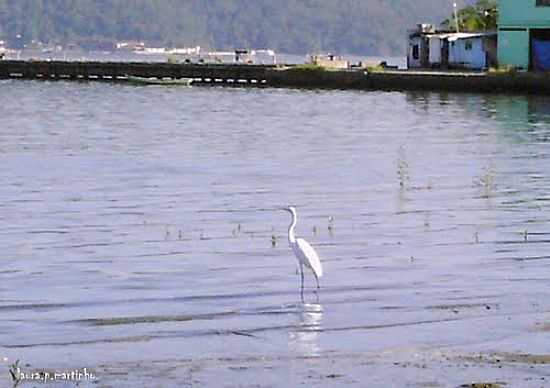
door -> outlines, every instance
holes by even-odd
[[[530,32],[530,69],[536,71],[550,71],[550,29],[532,29]]]

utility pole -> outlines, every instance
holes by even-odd
[[[455,2],[453,2],[454,14],[455,19],[456,31],[457,33],[461,32],[459,30],[459,25],[457,9],[457,3]]]

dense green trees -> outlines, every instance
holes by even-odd
[[[498,13],[497,0],[478,0],[476,4],[460,9],[457,14],[458,25],[461,32],[484,31],[495,31],[497,28]],[[454,15],[442,23],[442,26],[447,29],[455,31],[456,26],[456,21]]]
[[[337,53],[382,54],[402,54],[405,46],[405,31],[419,22],[436,22],[451,12],[451,2],[436,0],[230,0],[0,0],[0,38],[12,42],[27,43],[34,40],[51,43],[81,43],[137,39],[168,46],[200,46],[219,49],[236,47],[273,48],[281,52],[302,53],[317,51],[329,51]]]

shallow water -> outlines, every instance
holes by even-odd
[[[394,361],[423,356],[426,360],[442,350],[450,353],[503,352],[545,353],[544,333],[536,328],[550,321],[550,289],[549,216],[550,100],[544,97],[427,93],[394,93],[269,89],[136,87],[97,83],[0,81],[0,242],[2,249],[0,276],[0,379],[9,382],[8,367],[16,358],[36,369],[94,368],[102,386],[177,384],[217,385],[221,381],[235,381],[233,386],[307,384],[327,385],[390,381],[412,384],[471,382],[471,378],[492,378],[493,369],[447,375],[427,360],[426,382]],[[313,292],[314,280],[308,272],[303,303],[294,258],[285,240],[289,214],[275,209],[293,203],[300,213],[297,233],[315,245],[326,269],[318,295]],[[542,377],[548,370],[509,367],[504,375],[510,381]]]

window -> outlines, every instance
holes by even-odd
[[[536,0],[536,6],[539,7],[550,7],[550,0]]]
[[[473,44],[471,40],[467,40],[465,43],[465,50],[468,51],[472,50],[473,46]]]
[[[419,58],[419,45],[413,45],[412,50],[412,56],[414,60],[418,60]]]

